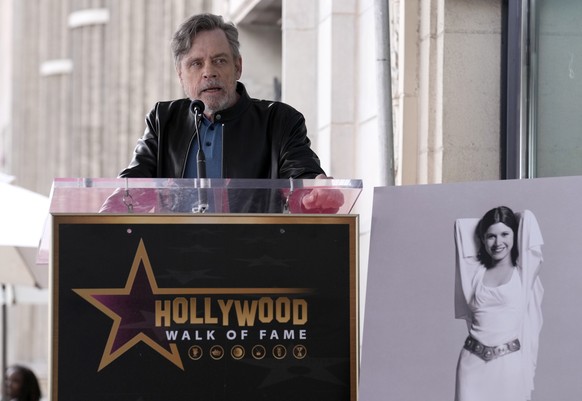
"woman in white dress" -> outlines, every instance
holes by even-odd
[[[501,206],[490,210],[480,219],[459,219],[456,223],[457,264],[455,309],[457,318],[466,320],[469,333],[458,360],[455,401],[521,401],[530,400],[537,357],[538,340],[541,327],[541,302],[543,291],[539,277],[539,271],[542,259],[541,246],[543,242],[536,219],[529,210],[515,215],[509,207]]]

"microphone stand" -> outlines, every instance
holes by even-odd
[[[209,208],[207,193],[206,189],[208,184],[207,182],[206,165],[206,161],[204,152],[202,148],[202,144],[200,132],[200,129],[202,121],[202,114],[199,108],[194,108],[195,128],[198,144],[198,149],[196,157],[197,165],[197,176],[199,184],[198,191],[198,205],[192,211],[196,213],[203,213]]]

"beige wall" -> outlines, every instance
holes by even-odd
[[[495,180],[500,178],[500,170],[501,90],[500,83],[501,51],[501,13],[502,1],[458,0],[446,1],[444,11],[442,71],[442,109],[443,155],[442,182],[451,182],[483,180]]]
[[[396,120],[401,131],[397,134],[403,142],[400,164],[400,176],[403,184],[415,184],[500,179],[500,124],[501,20],[502,1],[456,0],[420,0],[411,2],[399,2],[399,62],[395,97],[397,98]]]
[[[5,150],[11,147],[11,139],[9,135],[10,125],[11,102],[10,101],[12,88],[11,79],[12,71],[10,62],[0,62],[0,170],[3,170],[6,164],[9,163],[9,155]],[[10,60],[9,56],[12,51],[12,25],[11,14],[12,2],[3,0],[0,4],[0,60]]]
[[[239,40],[241,44],[241,53],[243,60],[243,72],[240,80],[244,82],[250,95],[255,98],[264,99],[277,99],[276,87],[278,84],[280,90],[282,75],[282,60],[281,29],[279,25],[263,25],[259,26],[243,24],[239,26]]]

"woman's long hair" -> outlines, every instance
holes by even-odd
[[[509,207],[503,206],[499,206],[488,211],[478,223],[476,233],[481,245],[478,255],[479,261],[487,268],[493,267],[493,260],[485,248],[484,240],[484,236],[489,227],[497,223],[502,223],[509,227],[513,231],[514,239],[511,255],[512,264],[516,266],[517,261],[519,254],[517,243],[518,243],[518,221],[513,211]]]
[[[39,401],[41,397],[41,392],[39,383],[37,378],[33,371],[28,368],[24,366],[18,365],[14,365],[8,368],[8,370],[12,370],[18,372],[22,375],[22,386],[20,390],[20,394],[15,398],[19,401]]]

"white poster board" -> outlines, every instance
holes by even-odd
[[[380,401],[454,400],[457,362],[467,334],[466,321],[454,319],[455,258],[454,221],[460,218],[479,218],[493,207],[505,205],[517,212],[527,209],[535,214],[544,239],[542,269],[540,275],[545,291],[542,306],[544,322],[539,339],[539,353],[532,400],[582,399],[582,377],[580,373],[582,319],[582,177],[559,178],[375,188],[361,365],[360,401]]]

